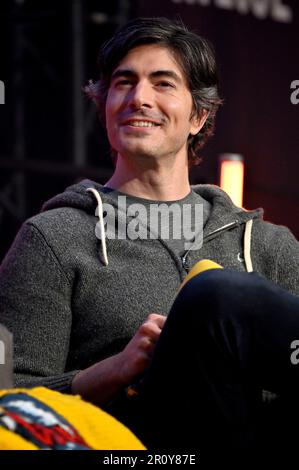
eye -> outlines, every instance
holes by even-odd
[[[132,81],[128,79],[121,79],[115,82],[115,86],[121,86],[119,87],[126,86],[130,86],[132,83]]]
[[[158,87],[167,89],[168,88],[173,88],[176,86],[172,83],[167,81],[160,81],[162,82],[158,82],[157,85]]]

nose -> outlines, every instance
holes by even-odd
[[[135,109],[140,109],[144,107],[149,108],[153,107],[153,90],[151,84],[145,81],[139,81],[130,91],[129,98],[128,96],[129,102],[129,106]]]

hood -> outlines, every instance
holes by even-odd
[[[229,224],[236,221],[239,225],[245,223],[250,220],[263,217],[263,209],[259,208],[254,210],[247,210],[236,206],[232,201],[226,192],[224,192],[219,186],[208,184],[197,185],[191,187],[192,189],[200,195],[204,199],[211,203],[213,210],[213,215],[207,222],[205,229],[206,234],[216,231],[221,226]]]
[[[220,226],[232,221],[232,213],[240,224],[256,217],[261,218],[263,215],[263,209],[260,208],[253,211],[247,211],[235,206],[227,194],[216,185],[202,184],[193,186],[192,187],[193,190],[206,200],[211,203],[214,209],[213,216],[213,225],[207,223],[207,227],[212,231]],[[109,198],[109,194],[110,190],[102,185],[91,180],[85,179],[78,183],[74,184],[66,189],[63,193],[58,194],[46,202],[42,207],[41,212],[56,208],[69,207],[80,209],[88,213],[94,214],[95,210],[96,200],[87,189],[92,188],[99,192],[104,200],[113,202],[114,200]]]
[[[79,209],[91,214],[94,214],[95,210],[95,200],[92,195],[86,190],[91,187],[96,189],[97,191],[102,192],[104,186],[87,179],[68,187],[64,192],[59,194],[55,196],[49,200],[43,205],[41,210],[42,212],[53,209],[57,208],[68,207]]]
[[[192,189],[212,205],[212,217],[209,218],[204,228],[204,240],[208,240],[217,236],[224,231],[228,230],[245,223],[244,245],[245,263],[248,271],[252,271],[252,267],[250,255],[251,232],[253,219],[258,218],[262,218],[263,212],[262,208],[252,211],[247,211],[234,205],[228,195],[222,190],[216,185],[200,185],[192,186]],[[42,211],[65,207],[70,207],[82,210],[94,216],[96,208],[96,214],[99,218],[99,228],[97,234],[102,243],[102,249],[101,258],[104,264],[108,264],[105,230],[104,228],[102,200],[115,205],[115,201],[108,196],[111,190],[93,181],[86,179],[69,187],[62,193],[57,195],[45,203],[42,208]],[[187,257],[188,251],[184,256]]]

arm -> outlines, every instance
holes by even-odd
[[[72,284],[67,277],[53,251],[37,228],[28,223],[23,226],[5,259],[0,269],[0,321],[13,333],[15,350],[14,357],[15,381],[17,386],[32,386],[41,385],[60,391],[78,393],[88,400],[98,404],[103,404],[109,401],[136,378],[147,367],[157,339],[166,318],[155,314],[149,316],[122,352],[106,359],[80,372],[76,371],[64,372],[68,354],[71,331],[72,315],[71,308]]]
[[[30,223],[24,223],[0,268],[0,321],[13,333],[14,355],[15,385],[22,386],[44,385],[57,390],[67,391],[76,371],[65,373],[65,367],[69,346],[71,323],[71,311],[70,307],[71,285],[53,252],[40,232]]]
[[[276,273],[277,279],[277,283],[290,292],[298,296],[299,296],[299,243],[289,229],[284,226],[281,230],[280,236],[278,241],[279,251],[277,256]]]
[[[299,296],[299,243],[289,229],[284,226],[280,226],[261,220],[256,220],[253,226],[252,249],[253,269],[261,274],[271,281],[276,283],[291,293]]]

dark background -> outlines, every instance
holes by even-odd
[[[39,210],[43,202],[72,183],[86,176],[103,183],[113,171],[105,134],[97,119],[95,107],[82,95],[81,88],[90,78],[96,78],[96,62],[98,50],[103,41],[109,38],[118,26],[135,16],[164,16],[181,19],[193,30],[211,40],[215,47],[220,70],[222,98],[226,101],[218,115],[215,135],[202,152],[204,162],[191,172],[191,182],[218,183],[218,156],[225,152],[241,153],[245,159],[245,183],[244,206],[249,209],[261,206],[265,208],[265,218],[275,223],[286,225],[299,237],[299,181],[299,106],[291,103],[291,82],[299,79],[299,2],[295,0],[141,0],[63,0],[1,0],[0,54],[0,78],[5,84],[5,104],[0,106],[0,260],[8,249],[21,223]],[[289,7],[290,22],[277,21],[273,12],[278,3]]]

